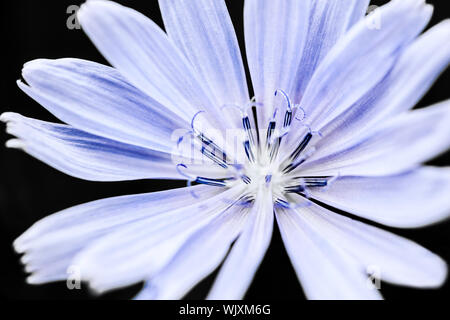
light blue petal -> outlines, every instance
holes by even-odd
[[[366,299],[370,300],[382,298],[378,291],[368,285],[369,281],[364,269],[357,260],[341,248],[340,243],[330,241],[325,232],[327,225],[321,222],[311,211],[310,207],[305,207],[301,211],[277,209],[276,216],[284,244],[291,260],[306,296],[310,299],[316,300],[320,299],[341,300],[347,299],[356,300]]]
[[[439,257],[416,243],[380,229],[343,216],[330,211],[311,202],[311,205],[298,212],[300,218],[310,225],[323,237],[323,241],[336,245],[357,260],[363,271],[379,273],[380,280],[396,284],[423,288],[438,287],[442,285],[445,280],[447,272],[446,263]],[[291,258],[298,259],[305,259],[301,256]]]
[[[448,218],[450,214],[450,168],[443,168],[424,167],[413,171],[392,176],[380,177],[340,177],[325,191],[311,189],[311,197],[324,203],[364,218],[369,219],[390,226],[402,228],[409,228],[425,226],[439,221]]]
[[[242,299],[244,296],[269,246],[272,234],[274,219],[272,193],[267,190],[261,190],[266,187],[261,187],[256,196],[256,200],[252,208],[248,214],[246,225],[241,234],[234,244],[231,250],[219,272],[211,290],[208,295],[208,299]]]
[[[110,1],[88,1],[83,4],[78,12],[78,18],[84,30],[99,50],[112,65],[134,85],[172,111],[178,114],[186,120],[190,121],[196,112],[203,110],[207,110],[213,113],[218,111],[210,94],[202,85],[192,66],[183,54],[157,25],[145,16],[131,9]]]
[[[408,44],[421,32],[428,22],[432,13],[432,7],[424,4],[422,0],[406,0],[404,1],[393,1],[379,9],[382,22],[380,29],[369,28],[366,18],[355,25],[332,49],[320,64],[311,79],[302,98],[301,105],[306,114],[306,122],[312,126],[314,130],[319,130],[326,122],[347,109],[355,103],[384,78],[395,62],[401,48]],[[293,130],[299,129],[305,124],[296,120],[293,124]],[[294,135],[290,135],[295,140],[299,139]]]
[[[362,175],[367,176],[395,174],[414,168],[446,151],[450,146],[450,99],[434,106],[407,112],[396,117],[368,133],[354,144],[350,144],[342,150],[323,157],[318,153],[313,155],[301,168],[303,174],[328,175]]]
[[[199,282],[211,273],[218,267],[225,257],[232,243],[236,238],[244,225],[246,216],[245,209],[234,206],[218,216],[209,224],[191,236],[171,260],[157,275],[148,279],[144,288],[135,298],[139,300],[148,299],[180,299]]]
[[[210,223],[213,219],[222,214],[229,207],[231,202],[236,201],[243,193],[243,187],[237,187],[226,190],[215,195],[200,201],[188,203],[172,211],[167,211],[163,214],[151,217],[120,229],[93,243],[75,257],[73,264],[78,265],[83,272],[82,278],[89,282],[90,287],[98,292],[102,292],[141,281],[154,276],[166,266],[186,241],[194,234]],[[169,279],[176,282],[176,278]]]
[[[295,86],[291,97],[295,103],[299,103],[307,85],[318,65],[332,48],[353,25],[363,18],[368,8],[369,0],[318,0],[312,2],[311,13],[309,19],[309,28],[306,43],[299,68],[296,73]]]
[[[274,92],[280,88],[291,95],[293,92],[295,76],[299,66],[308,30],[308,21],[310,10],[310,1],[287,0],[283,1],[263,0],[246,0],[244,10],[244,26],[247,57],[256,99],[260,103],[264,103],[262,119],[267,119],[273,111]]]
[[[320,142],[320,146],[326,146],[326,152],[330,153],[339,149],[342,145],[350,140],[357,140],[363,137],[364,131],[385,121],[390,117],[413,107],[429,89],[441,72],[446,68],[450,61],[450,47],[446,42],[450,37],[450,21],[446,20],[435,26],[421,36],[404,51],[393,69],[384,80],[353,106],[338,116],[320,130],[325,137]]]
[[[161,151],[170,152],[175,144],[174,138],[171,141],[171,135],[175,129],[189,127],[189,123],[185,121],[131,85],[113,68],[92,62],[78,59],[62,59],[54,60],[38,59],[25,64],[22,73],[28,85],[18,82],[20,88],[61,120],[79,129],[108,138]]]
[[[224,1],[200,0],[196,1],[186,0],[163,0],[159,2],[166,31],[169,37],[189,60],[201,81],[211,92],[215,96],[218,108],[226,104],[231,104],[244,106],[249,100],[246,78],[239,47],[233,26]]]
[[[31,155],[51,166],[65,173],[78,178],[95,181],[112,181],[157,178],[178,179],[185,179],[176,169],[177,164],[172,159],[171,154],[158,152],[104,138],[90,134],[67,125],[56,124],[25,117],[15,113],[3,113],[0,120],[8,122],[7,132],[18,137],[7,142],[7,146],[22,149]],[[189,169],[195,172],[198,168],[206,169],[210,167],[191,164]],[[220,169],[211,166],[212,171],[221,171]]]
[[[21,260],[26,264],[26,270],[33,273],[28,280],[33,283],[39,283],[67,279],[67,268],[71,265],[75,255],[83,250],[97,240],[111,233],[126,227],[134,223],[138,224],[147,219],[161,215],[162,216],[173,210],[201,202],[218,194],[221,189],[204,186],[190,187],[158,192],[109,198],[91,202],[73,207],[51,215],[37,222],[31,227],[14,242],[15,249],[20,253],[25,253]],[[195,192],[198,198],[194,198],[191,192]]]

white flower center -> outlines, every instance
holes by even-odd
[[[258,120],[256,106],[252,104],[252,119],[246,113],[242,113],[242,121],[244,137],[242,145],[236,153],[245,159],[241,162],[231,161],[226,152],[207,136],[192,126],[192,134],[200,145],[200,152],[223,170],[225,176],[218,178],[213,178],[205,176],[196,176],[189,180],[197,183],[220,187],[230,188],[238,184],[245,185],[245,193],[243,197],[245,203],[253,201],[261,185],[271,188],[274,204],[286,207],[292,207],[294,203],[298,204],[296,197],[308,198],[310,188],[323,188],[328,186],[336,177],[310,177],[302,176],[300,167],[315,150],[311,143],[314,138],[314,133],[308,128],[301,139],[294,142],[288,139],[292,121],[299,107],[292,108],[286,93],[282,92],[287,102],[287,107],[283,116],[276,118],[278,109],[274,113],[273,117],[269,121],[266,129],[262,128],[258,131],[252,128],[258,128]],[[179,164],[182,168],[189,169],[185,164]]]

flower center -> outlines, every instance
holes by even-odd
[[[241,110],[241,120],[242,126],[233,140],[235,152],[228,153],[224,151],[232,144],[228,141],[217,143],[216,139],[210,138],[206,130],[199,130],[194,124],[197,117],[201,112],[197,113],[192,120],[190,135],[194,138],[192,143],[202,156],[206,157],[210,163],[218,169],[214,174],[197,175],[192,172],[196,165],[190,166],[180,162],[177,167],[180,173],[188,178],[188,184],[194,183],[205,184],[218,187],[230,188],[237,185],[245,186],[244,203],[248,203],[254,200],[261,184],[271,188],[274,204],[285,207],[299,206],[298,197],[309,198],[309,189],[316,188],[326,188],[336,177],[303,176],[301,172],[301,166],[315,151],[314,144],[320,134],[312,131],[307,125],[303,125],[304,133],[296,136],[296,138],[289,136],[291,125],[293,120],[302,122],[305,118],[303,110],[298,106],[291,107],[291,103],[287,95],[279,89],[274,95],[281,94],[285,99],[286,105],[282,113],[277,107],[272,116],[267,122],[266,128],[259,129],[257,105],[254,101],[250,106],[252,111],[250,114]],[[303,203],[310,203],[306,199]],[[301,120],[298,114],[302,114]]]

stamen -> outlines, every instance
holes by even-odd
[[[303,193],[305,190],[305,186],[301,185],[295,185],[293,186],[289,186],[285,187],[285,192],[292,193]]]
[[[285,192],[288,193],[297,194],[301,196],[305,197],[309,199],[310,198],[310,194],[306,186],[296,185],[298,186],[293,186],[287,187],[285,188]]]
[[[285,91],[279,89],[275,91],[275,96],[279,95],[278,94],[278,93],[282,94],[285,99],[287,103],[287,110],[285,114],[283,125],[284,129],[285,128],[289,127],[292,121],[292,111],[291,102],[289,97]]]
[[[271,120],[269,123],[267,131],[266,143],[269,148],[271,144],[271,142],[272,136],[274,131],[276,127],[276,123],[275,120]]]
[[[284,117],[283,124],[281,132],[276,141],[272,147],[270,151],[270,158],[272,162],[279,151],[282,141],[283,137],[289,133],[292,121],[293,115],[297,110],[301,110],[303,115],[303,119],[299,119],[297,113],[296,116],[296,120],[302,121],[305,119],[306,115],[305,111],[299,105],[295,105],[293,110],[291,101],[289,97],[285,91],[279,89],[275,91],[275,96],[281,94],[284,98],[286,102],[286,111]],[[306,147],[312,137],[306,136],[305,138],[291,155],[290,157],[290,161],[295,160]],[[289,172],[294,169],[292,162],[284,169]],[[269,141],[270,145],[273,141]],[[275,119],[275,113],[273,117]],[[297,167],[300,164],[296,164]],[[277,108],[275,112],[276,114]],[[312,133],[310,129],[310,133]]]
[[[213,186],[222,187],[226,187],[228,182],[236,180],[236,178],[232,177],[213,179],[215,178],[210,178],[190,175],[184,172],[183,169],[189,169],[186,165],[181,163],[176,166],[178,173],[186,178],[188,182],[188,186],[192,186],[192,182],[202,184]],[[192,190],[193,197],[198,198],[198,196],[194,194]]]
[[[215,143],[201,132],[194,127],[195,120],[199,114],[203,113],[205,111],[198,111],[193,117],[191,121],[191,126],[193,134],[199,139],[202,144],[201,152],[209,158],[214,162],[224,168],[228,168],[227,161],[227,156],[225,152]],[[220,153],[221,157],[218,156],[217,153]]]
[[[270,147],[270,160],[272,163],[275,157],[278,153],[280,147],[281,141],[283,136],[281,136],[276,139],[275,138],[275,143],[271,144]]]
[[[277,96],[279,92],[280,93],[281,93],[285,99],[287,103],[287,108],[290,110],[292,110],[291,106],[291,102],[289,97],[285,91],[280,89],[279,89],[275,91],[274,95]]]
[[[290,158],[293,160],[295,160],[307,146],[311,140],[312,136],[311,132],[310,134],[309,132],[303,139],[295,150],[291,155]]]
[[[216,178],[195,175],[185,171],[188,167],[183,164],[178,164],[177,169],[180,175],[187,178],[189,187],[193,183],[225,188],[237,186],[246,190],[238,199],[229,199],[231,207],[236,204],[246,206],[250,205],[256,200],[255,188],[265,186],[274,190],[274,205],[289,209],[293,209],[311,205],[310,199],[310,191],[316,189],[325,190],[340,176],[301,176],[301,170],[295,170],[315,152],[315,142],[314,135],[322,136],[319,131],[313,131],[310,125],[302,122],[306,118],[305,112],[299,105],[292,105],[288,95],[282,90],[276,90],[275,96],[281,94],[287,103],[285,107],[275,107],[272,117],[268,121],[266,137],[260,135],[258,124],[257,104],[254,99],[244,108],[234,105],[226,105],[222,107],[233,107],[239,110],[245,135],[242,139],[245,153],[248,160],[243,164],[231,162],[226,153],[211,139],[195,127],[195,122],[198,115],[205,111],[200,111],[195,114],[191,122],[192,130],[180,137],[177,144],[181,143],[187,134],[191,135],[195,144],[197,156],[199,151],[222,168],[231,170]],[[284,138],[290,131],[294,118],[301,122],[296,128],[302,129],[299,133],[304,135],[297,140]],[[278,111],[284,112],[284,120],[282,114],[277,115]],[[260,144],[266,138],[266,146]],[[252,107],[252,115],[247,108]],[[193,197],[199,197],[192,191]],[[307,131],[300,126],[307,127]],[[255,187],[252,182],[259,185]],[[300,110],[303,114],[301,119]]]
[[[226,156],[223,152],[222,154],[222,157],[219,157],[219,156],[215,154],[215,147],[212,152],[204,147],[201,148],[201,153],[205,155],[214,162],[220,166],[225,169],[229,167],[228,166],[226,160]]]
[[[256,136],[257,140],[257,144],[259,147],[260,143],[259,127],[258,120],[257,109],[255,105],[253,105],[252,108],[252,113],[254,121],[255,127]]]
[[[226,155],[224,151],[222,151],[222,149],[210,139],[207,137],[202,133],[200,133],[197,137],[199,138],[203,145],[207,147],[211,147],[215,150],[220,151],[218,152],[222,153],[226,160]]]
[[[244,142],[244,149],[247,157],[250,162],[255,162],[255,158],[249,141],[248,140]]]
[[[288,110],[290,111],[286,111],[284,119],[283,126],[284,128],[288,128],[290,125],[292,121],[292,111]]]
[[[249,184],[251,183],[251,179],[246,175],[244,173],[241,177],[241,179],[242,179],[244,183]]]
[[[251,129],[251,126],[250,121],[248,116],[247,115],[242,119],[244,130],[246,133],[248,139],[244,143],[244,149],[247,157],[250,162],[254,163],[256,159],[253,150],[256,150],[254,135]],[[258,134],[257,135],[259,138]]]
[[[196,119],[197,118],[199,114],[206,112],[202,110],[203,111],[198,111],[193,117],[191,121],[191,127],[193,132],[198,132],[195,128],[194,124]]]
[[[297,159],[293,162],[283,169],[283,173],[287,174],[288,173],[292,172],[294,170],[299,166],[305,162],[315,151],[316,149],[315,147],[311,147],[304,155]]]
[[[245,115],[242,119],[243,127],[245,132],[247,136],[251,146],[254,147],[255,145],[254,136],[251,127],[250,121],[248,115]]]
[[[248,116],[244,116],[242,119],[244,130],[247,132],[251,130],[250,120],[249,120]]]
[[[245,184],[249,184],[251,183],[251,179],[246,175],[243,173],[243,169],[242,165],[236,164],[231,167],[236,171],[237,176],[239,176]]]
[[[337,175],[333,176],[328,178],[327,183],[327,185],[319,190],[323,191],[327,191],[334,182],[338,180],[340,176],[340,172],[338,172]]]
[[[227,182],[230,181],[235,180],[235,178],[231,178],[215,179],[203,177],[197,177],[194,182],[201,184],[210,185],[210,186],[225,187],[227,186]]]
[[[275,95],[276,97],[279,93],[282,94],[287,104],[287,109],[284,117],[283,126],[283,127],[287,132],[292,122],[293,114],[293,109],[302,111],[303,116],[302,120],[298,119],[298,115],[296,115],[296,119],[300,121],[304,120],[306,116],[305,110],[299,106],[301,105],[295,105],[292,109],[292,104],[290,99],[286,92],[282,90],[279,89],[275,91]]]
[[[306,187],[323,187],[327,186],[328,182],[328,177],[320,178],[322,177],[301,177],[302,184]]]
[[[179,147],[181,143],[184,139],[185,135],[191,135],[192,133],[193,132],[189,131],[187,133],[179,137],[177,141],[177,147]]]
[[[239,110],[242,120],[242,125],[245,133],[247,137],[247,141],[244,142],[244,149],[248,158],[250,162],[254,162],[255,160],[254,152],[253,151],[256,146],[254,134],[252,130],[250,119],[247,113],[239,106],[230,104],[230,105],[227,104],[222,106],[222,108],[228,107],[232,107]],[[253,108],[256,104],[255,102],[255,98],[252,98],[247,105]],[[256,107],[254,111],[256,113]],[[257,122],[255,122],[255,123],[257,127]],[[258,141],[259,144],[259,138]]]
[[[297,177],[293,178],[293,180],[297,180],[298,184],[291,186],[289,186],[285,187],[286,192],[295,192],[293,193],[303,192],[308,188],[315,188],[319,187],[321,188],[329,186],[330,183],[336,180],[336,177],[325,176],[323,177],[307,177],[299,176],[301,177]]]

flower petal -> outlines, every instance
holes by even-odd
[[[169,37],[185,55],[193,66],[200,79],[211,91],[215,97],[219,107],[226,104],[232,104],[244,106],[249,100],[246,78],[239,47],[233,26],[224,1],[220,0],[216,1],[206,0],[191,1],[187,0],[164,0],[159,2],[166,31]]]
[[[292,95],[294,86],[295,76],[299,66],[308,30],[308,21],[310,10],[310,1],[287,0],[283,1],[259,0],[246,0],[244,9],[245,39],[247,56],[255,94],[256,101],[264,103],[264,107],[265,119],[273,112],[273,107],[274,94],[277,89],[281,89]]]
[[[18,139],[9,140],[6,146],[22,149],[30,155],[67,174],[78,178],[95,181],[113,181],[155,178],[178,179],[185,179],[177,170],[177,164],[173,162],[170,154],[156,151],[123,143],[93,135],[70,126],[46,122],[22,116],[16,113],[5,113],[0,116],[1,121],[8,122],[7,132],[16,136]],[[192,165],[192,170],[200,165]]]
[[[179,250],[170,262],[155,276],[148,279],[144,288],[135,298],[139,300],[148,299],[180,299],[195,285],[217,268],[223,260],[227,253],[231,244],[236,238],[241,230],[246,216],[243,209],[238,207],[234,206],[215,218],[213,221],[191,236]]]
[[[316,175],[330,174],[375,176],[399,173],[416,167],[420,164],[427,161],[444,152],[450,147],[450,100],[433,106],[408,112],[392,119],[352,145],[344,149],[324,157],[314,154],[301,169],[304,174],[314,173]]]
[[[308,206],[301,211],[279,209],[276,213],[277,220],[284,244],[306,295],[309,299],[340,299],[381,299],[379,292],[369,285],[369,280],[364,269],[355,259],[341,248],[338,243],[330,242],[324,233],[321,225],[315,225],[311,223],[311,214]]]
[[[365,131],[392,116],[414,107],[428,90],[439,75],[450,62],[450,46],[444,44],[446,39],[450,38],[450,19],[438,24],[422,35],[403,52],[390,74],[365,96],[353,106],[329,122],[325,127],[320,130],[324,137],[320,142],[320,146],[325,146],[321,151],[328,154],[340,148],[350,140],[357,140],[363,135]]]
[[[186,120],[190,121],[196,112],[203,110],[218,113],[208,92],[201,86],[201,82],[189,62],[180,50],[170,41],[165,33],[151,20],[134,10],[110,1],[88,1],[83,4],[78,12],[78,17],[83,29],[99,50],[112,65],[134,85],[172,111],[178,114]]]
[[[272,194],[263,186],[257,193],[255,202],[248,216],[246,225],[240,236],[234,244],[221,269],[208,296],[208,299],[242,299],[250,284],[257,269],[262,261],[266,251],[270,243],[273,227],[273,205]]]
[[[37,222],[18,238],[14,241],[14,249],[20,253],[25,253],[21,260],[26,264],[26,270],[33,273],[28,280],[33,283],[39,283],[67,279],[67,270],[76,254],[86,248],[94,241],[110,233],[158,215],[164,215],[168,212],[184,206],[189,206],[215,196],[223,190],[206,186],[195,186],[195,187],[175,189],[171,190],[144,194],[122,196],[99,200],[72,207],[51,215]],[[195,192],[198,198],[194,198],[191,192]]]
[[[311,189],[311,197],[331,206],[370,220],[390,226],[403,228],[422,227],[450,217],[450,168],[444,168],[424,167],[413,171],[392,176],[382,177],[340,177],[328,187],[326,191]]]
[[[359,262],[365,271],[376,273],[381,280],[396,284],[423,288],[438,287],[445,281],[447,270],[446,263],[439,257],[416,243],[383,230],[337,214],[312,203],[309,207],[305,208],[299,212],[301,219],[307,221],[323,238],[327,243],[336,244]],[[300,255],[297,259],[303,259]]]
[[[190,205],[183,205],[172,211],[165,211],[164,214],[153,216],[122,228],[100,239],[78,254],[73,260],[73,264],[79,266],[83,279],[89,281],[90,287],[98,292],[102,292],[144,280],[157,274],[170,260],[190,237],[230,207],[231,203],[240,197],[243,191],[242,187],[236,187],[222,192],[216,195],[203,200],[195,202]]]
[[[311,3],[311,13],[309,19],[309,28],[307,38],[300,65],[298,71],[296,72],[295,87],[292,93],[291,97],[295,103],[299,103],[307,85],[318,65],[332,48],[353,25],[363,18],[368,8],[369,0],[349,0],[345,1],[337,0],[317,0]]]
[[[18,85],[26,93],[63,121],[86,132],[127,143],[167,152],[171,151],[175,143],[171,137],[174,130],[189,127],[189,122],[183,121],[174,113],[167,110],[160,104],[131,85],[113,68],[92,62],[78,59],[62,59],[54,60],[38,59],[25,64],[22,73],[29,86],[19,81]]]
[[[422,0],[407,0],[403,1],[392,1],[379,9],[379,13],[383,20],[379,29],[369,27],[366,19],[359,22],[337,43],[320,64],[309,82],[302,99],[301,104],[306,114],[306,122],[316,130],[355,103],[384,78],[393,65],[402,48],[413,40],[423,29],[430,19],[432,12],[432,6],[424,4]],[[295,120],[293,130],[305,125],[301,122]]]

